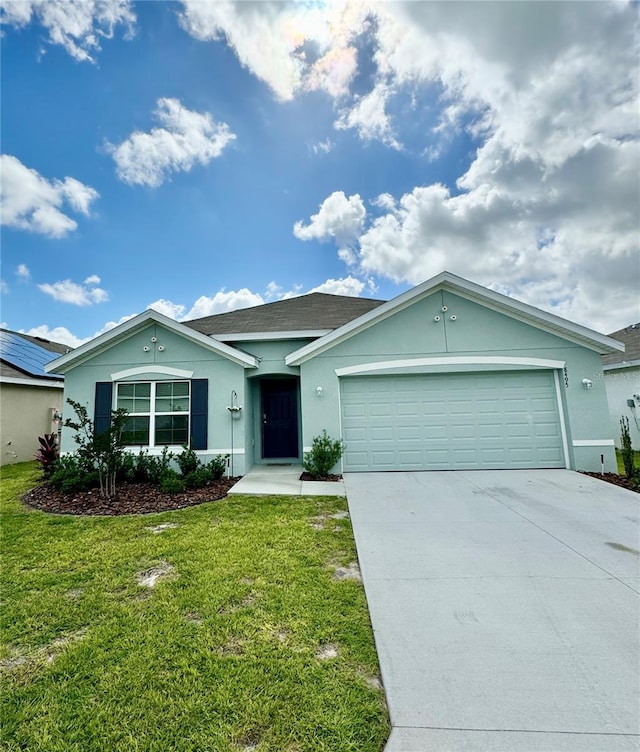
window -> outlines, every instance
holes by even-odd
[[[129,416],[123,435],[124,445],[139,445],[152,447],[170,445],[189,444],[190,389],[190,384],[187,380],[173,382],[137,382],[121,383],[117,385],[116,400],[116,408],[128,410]]]

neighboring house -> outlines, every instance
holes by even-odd
[[[606,354],[602,358],[605,384],[609,407],[611,430],[615,439],[616,446],[620,448],[620,437],[621,431],[620,420],[623,415],[629,419],[629,428],[633,447],[640,450],[640,322],[626,327],[608,336],[625,344],[625,353]]]
[[[2,449],[0,459],[0,465],[32,460],[38,448],[38,436],[58,431],[59,422],[56,417],[62,409],[64,380],[62,376],[45,372],[44,365],[60,355],[69,352],[69,347],[44,339],[6,330],[0,330],[0,444]]]
[[[616,471],[615,456],[600,356],[622,351],[624,346],[613,339],[445,272],[387,302],[315,293],[180,324],[150,309],[54,361],[47,368],[65,375],[65,394],[86,405],[95,417],[96,431],[108,426],[111,408],[125,407],[131,415],[126,440],[134,448],[177,449],[187,441],[204,459],[220,454],[232,454],[234,475],[241,475],[257,463],[298,463],[322,430],[345,441],[342,471],[467,469],[486,468],[567,468],[599,470],[602,455],[607,470]],[[72,433],[63,429],[62,451],[73,451]]]

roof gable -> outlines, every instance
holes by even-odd
[[[149,309],[107,332],[95,338],[57,359],[45,367],[46,372],[55,371],[64,373],[100,353],[114,346],[146,326],[150,323],[157,323],[195,343],[200,345],[230,360],[248,368],[258,366],[255,357],[247,354],[192,329],[152,309]]]
[[[624,349],[624,345],[604,335],[501,294],[495,292],[445,271],[404,293],[338,328],[319,339],[298,349],[286,357],[285,361],[288,366],[298,365],[323,352],[410,306],[425,297],[439,290],[445,290],[572,342],[576,343],[600,353],[610,353]]]

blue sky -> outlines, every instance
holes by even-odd
[[[444,269],[606,333],[639,320],[638,18],[635,6],[623,3],[371,3],[167,2],[2,0],[2,325],[76,345],[151,306],[181,321],[315,290],[388,299]]]

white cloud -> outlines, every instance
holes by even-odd
[[[26,167],[16,157],[9,155],[0,155],[0,167],[2,175],[0,217],[0,223],[18,229],[26,230],[57,238],[62,237],[77,228],[77,222],[62,211],[66,202],[75,211],[85,215],[89,214],[90,204],[100,195],[94,189],[81,183],[73,178],[67,177],[63,180],[48,181],[35,170]]]
[[[383,213],[363,219],[358,235],[346,247],[330,233],[322,211],[306,226],[297,222],[293,232],[298,238],[335,239],[341,258],[365,275],[372,274],[414,284],[445,269],[493,287],[503,287],[519,298],[606,332],[638,317],[637,292],[640,288],[639,229],[639,46],[636,9],[630,3],[583,3],[577,15],[572,3],[373,3],[376,72],[372,88],[361,97],[340,100],[337,128],[354,128],[363,140],[377,139],[393,146],[398,125],[389,97],[399,92],[411,95],[412,106],[433,106],[433,91],[440,91],[440,123],[417,149],[433,161],[445,155],[451,138],[465,128],[481,145],[457,179],[457,191],[427,181],[431,167],[425,162],[425,182],[400,195],[383,194],[368,200]]]
[[[118,146],[107,145],[117,165],[118,178],[129,184],[157,187],[173,172],[188,171],[196,164],[205,165],[222,154],[223,150],[236,138],[226,123],[215,122],[209,113],[200,113],[187,109],[177,99],[161,98],[157,103],[155,115],[163,127],[153,129],[148,133],[136,131]]]
[[[359,297],[365,287],[365,283],[351,276],[350,277],[335,279],[329,279],[320,285],[308,291],[311,293],[316,292],[345,296]]]
[[[199,297],[185,317],[186,320],[212,315],[263,304],[265,300],[260,294],[252,292],[245,287],[237,291],[229,291],[221,290],[211,297],[203,296]]]
[[[10,290],[9,286],[4,279],[0,279],[0,293],[5,294],[9,294]],[[1,328],[6,328],[5,324],[1,324],[3,325],[0,325]]]
[[[1,21],[3,25],[22,27],[28,25],[34,18],[48,31],[50,44],[62,45],[73,58],[79,61],[94,61],[93,55],[100,50],[100,38],[112,38],[115,28],[119,25],[123,25],[127,35],[131,35],[136,18],[129,0],[83,0],[79,2],[72,0],[0,0]]]
[[[400,145],[393,133],[393,128],[390,116],[386,112],[387,103],[390,92],[386,86],[378,85],[367,94],[357,100],[348,107],[344,109],[334,126],[339,130],[355,128],[360,136],[364,141],[376,139],[395,149],[401,149]]]
[[[147,308],[155,310],[170,318],[180,321],[184,318],[184,313],[186,309],[184,305],[177,304],[165,299],[160,299],[148,305]]]
[[[326,154],[330,152],[333,148],[335,144],[328,137],[325,141],[321,141],[311,146],[311,149],[315,155],[322,153]]]
[[[31,274],[29,268],[24,264],[19,264],[16,270],[16,274],[21,280],[27,281],[31,279]]]
[[[287,3],[271,2],[249,3],[214,2],[206,3],[199,0],[183,0],[182,25],[189,34],[200,40],[216,40],[225,39],[243,65],[270,87],[279,100],[291,100],[298,91],[323,90],[334,98],[346,95],[357,68],[357,55],[353,40],[367,28],[368,6],[363,3]]]
[[[25,333],[31,336],[41,337],[48,340],[68,345],[74,349],[85,343],[113,329],[117,326],[135,317],[136,314],[122,316],[118,321],[109,321],[98,331],[88,337],[82,338],[77,336],[71,332],[65,327],[60,326],[51,328],[44,324],[30,329],[26,331],[21,329],[20,332]]]
[[[311,216],[309,224],[305,226],[301,221],[296,222],[293,229],[294,236],[303,241],[315,239],[321,241],[333,240],[339,245],[341,256],[347,261],[351,260],[351,244],[356,240],[362,229],[366,218],[366,210],[360,196],[355,194],[347,198],[343,191],[336,191],[326,198],[319,207],[318,213]]]
[[[85,342],[89,341],[91,337],[82,339],[73,334],[65,327],[58,327],[50,328],[45,324],[26,330],[18,330],[31,336],[38,337],[70,346],[72,348],[76,348]]]
[[[38,286],[41,291],[49,295],[59,302],[69,303],[74,305],[85,306],[106,302],[109,298],[107,292],[97,286],[100,282],[100,278],[93,274],[82,284],[75,283],[68,279],[50,284],[50,283],[39,284]]]

